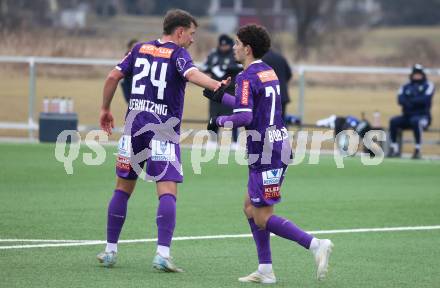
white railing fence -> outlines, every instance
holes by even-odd
[[[46,57],[22,56],[0,56],[0,63],[28,64],[29,75],[28,94],[28,122],[4,122],[0,120],[0,129],[28,130],[29,138],[34,139],[35,133],[38,129],[38,125],[35,116],[36,83],[37,79],[36,70],[38,64],[69,65],[106,66],[110,67],[116,65],[119,60],[113,59],[77,58]],[[329,73],[366,74],[392,74],[397,75],[402,74],[407,75],[411,70],[407,67],[384,67],[328,66],[306,65],[297,65],[292,68],[299,77],[298,94],[297,113],[303,120],[305,115],[306,79],[306,74],[310,72],[317,73]],[[440,68],[434,69],[427,69],[427,73],[431,75],[440,75]],[[79,131],[87,130],[87,127],[79,125]]]

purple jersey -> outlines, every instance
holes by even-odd
[[[149,123],[159,124],[164,123],[172,117],[178,118],[179,122],[174,128],[175,133],[180,134],[180,124],[183,112],[184,98],[184,94],[187,81],[185,77],[186,73],[192,69],[196,69],[188,52],[183,48],[172,42],[161,43],[160,39],[148,42],[140,43],[136,44],[133,48],[115,68],[119,70],[127,77],[132,77],[131,93],[128,108],[128,112],[133,111],[140,111],[133,122],[138,129]]]
[[[288,135],[282,119],[280,89],[278,78],[272,68],[260,60],[252,62],[249,67],[238,75],[236,79],[236,100],[234,113],[241,112],[252,112],[253,116],[253,120],[246,128],[248,133],[247,140],[247,151],[249,155],[249,166],[251,170],[259,171],[263,171],[276,168],[282,168],[287,164],[291,154],[291,149],[287,149],[288,141]],[[285,153],[283,150],[283,144],[285,147]],[[258,160],[255,159],[258,154]],[[252,130],[257,132],[251,132]]]

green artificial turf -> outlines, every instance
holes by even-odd
[[[345,159],[345,168],[337,169],[332,157],[323,155],[318,165],[303,163],[289,168],[282,190],[283,200],[276,208],[276,213],[291,220],[304,229],[310,231],[346,229],[440,225],[440,163],[426,161],[386,160],[379,166],[363,166],[358,157]],[[94,256],[103,249],[103,245],[17,249],[0,249],[0,287],[252,287],[253,285],[237,283],[237,278],[254,271],[258,265],[253,238],[218,239],[175,241],[171,247],[175,261],[187,271],[181,274],[167,274],[154,272],[150,266],[155,250],[155,242],[120,244],[118,264],[112,269],[100,268]],[[33,144],[0,144],[0,159],[2,167],[0,171],[0,247],[26,244],[42,244],[23,242],[2,242],[1,239],[48,239],[105,240],[107,205],[114,188],[114,147],[106,147],[107,155],[105,163],[99,166],[87,166],[82,161],[82,153],[92,151],[82,145],[79,158],[75,161],[73,175],[67,175],[62,164],[55,159],[53,145]],[[314,278],[314,263],[310,253],[294,243],[276,237],[272,237],[273,263],[278,282],[275,287],[439,287],[440,230],[427,230],[316,235],[331,238],[336,245],[330,263],[330,272],[326,281],[319,283]],[[190,150],[182,150],[185,180],[179,187],[175,236],[191,236],[249,234],[248,224],[241,210],[247,183],[247,167],[235,164],[232,157],[229,165],[219,165],[216,160],[202,164],[202,175],[197,175],[192,171]],[[121,240],[151,238],[157,237],[155,219],[157,201],[154,184],[140,181],[129,203],[127,219],[121,236]]]

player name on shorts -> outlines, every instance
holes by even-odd
[[[267,133],[270,142],[274,142],[281,141],[288,138],[288,133],[286,128],[284,127],[280,129],[270,130],[268,130]]]
[[[157,114],[158,115],[167,116],[168,108],[166,104],[162,104],[156,103],[152,101],[144,99],[130,99],[129,104],[129,110],[144,111]]]

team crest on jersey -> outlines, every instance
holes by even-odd
[[[166,141],[162,141],[156,140],[153,139],[151,143],[152,143],[152,155],[151,157],[152,161],[175,161],[176,158],[175,153],[175,144]]]
[[[180,72],[182,72],[185,67],[187,62],[186,59],[179,57],[178,59],[177,57],[176,64],[177,70]]]
[[[249,84],[249,80],[243,80],[242,85],[242,93],[241,104],[244,105],[248,105],[249,101],[249,90],[250,86]]]
[[[157,47],[151,44],[144,44],[140,47],[139,52],[139,53],[151,55],[155,57],[164,58],[171,58],[171,55],[173,51],[173,49],[162,47]]]
[[[262,176],[263,184],[264,186],[271,185],[277,185],[281,182],[280,181],[282,174],[283,169],[281,168],[279,169],[274,169],[262,172]]]
[[[257,74],[261,82],[264,83],[270,81],[278,80],[278,78],[275,72],[271,68],[271,70],[262,71],[258,73]]]

